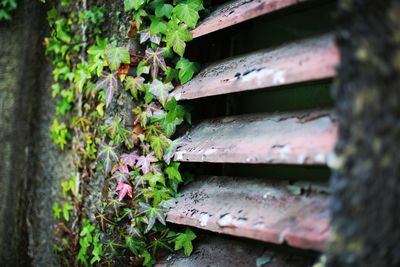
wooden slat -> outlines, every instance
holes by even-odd
[[[207,67],[186,84],[177,88],[172,94],[178,100],[186,100],[200,98],[208,96],[224,94],[290,84],[301,82],[310,81],[333,77],[335,74],[335,67],[339,61],[339,53],[334,44],[333,37],[329,35],[325,35],[319,37],[305,40],[287,45],[271,50],[266,50],[247,55],[229,59],[221,62],[215,63]]]
[[[176,206],[167,212],[167,221],[173,223],[187,225],[215,232],[250,238],[279,244],[286,243],[297,248],[320,250],[324,249],[327,241],[329,229],[329,221],[328,194],[310,192],[306,195],[293,195],[288,189],[288,183],[282,182],[270,182],[264,179],[249,178],[215,177],[197,179],[184,188],[180,197],[176,199]]]
[[[192,30],[191,33],[194,38],[219,30],[254,18],[298,3],[306,1],[307,0],[235,0],[224,4],[219,7],[206,18],[200,22],[196,29]]]
[[[215,236],[202,233],[194,242],[194,249],[191,256],[185,256],[182,252],[164,257],[159,263],[154,266],[159,267],[165,267],[169,266],[178,267],[202,267],[206,266],[221,267],[253,267],[257,266],[272,267],[310,267],[315,261],[315,256],[307,254],[303,255],[296,253],[291,249],[280,249],[272,248],[261,242],[256,242],[249,240],[237,240],[237,238],[232,238],[228,236]]]
[[[184,136],[175,156],[176,161],[200,162],[245,163],[271,163],[294,164],[317,164],[326,165],[329,154],[333,151],[337,136],[337,126],[328,111],[314,110],[288,113],[245,115],[208,120],[201,123]]]

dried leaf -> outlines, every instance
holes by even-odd
[[[130,26],[130,28],[128,32],[128,37],[132,38],[135,37],[135,36],[137,32],[137,26],[135,22],[136,21],[131,20],[130,22],[129,20]]]

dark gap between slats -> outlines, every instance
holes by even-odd
[[[318,0],[316,1],[309,1],[276,11],[248,21],[196,38],[188,43],[185,56],[191,60],[201,63],[203,67],[209,63],[234,56],[248,53],[267,48],[272,48],[287,43],[313,36],[315,36],[334,31],[335,27],[334,25],[333,12],[336,7],[336,1],[330,0]]]

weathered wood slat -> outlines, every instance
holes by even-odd
[[[206,18],[199,23],[199,24],[191,33],[194,38],[228,27],[251,19],[286,7],[306,1],[307,0],[235,0],[224,4],[219,7]]]
[[[301,41],[270,50],[266,50],[243,56],[233,58],[213,64],[203,70],[188,83],[179,87],[173,92],[173,96],[178,100],[186,100],[200,98],[208,96],[224,94],[290,84],[301,82],[310,81],[333,77],[335,74],[335,67],[339,62],[339,53],[334,44],[333,38],[330,34],[318,37]]]
[[[288,249],[273,249],[264,243],[250,240],[240,240],[227,236],[216,236],[201,234],[194,242],[194,249],[191,256],[185,256],[182,252],[167,256],[154,266],[159,267],[165,267],[169,266],[178,267],[202,267],[206,266],[221,267],[253,267],[261,265],[265,267],[310,267],[315,261],[316,256],[310,255],[299,255]]]
[[[207,120],[194,127],[189,133],[184,136],[175,156],[175,160],[193,162],[248,163],[270,163],[293,164],[311,164],[326,165],[329,154],[333,151],[337,138],[337,127],[330,115],[329,111],[314,110],[286,113],[246,115]]]
[[[197,179],[182,190],[182,195],[176,199],[176,206],[167,211],[167,221],[173,223],[187,225],[215,232],[227,234],[280,244],[287,242],[290,246],[306,249],[323,250],[326,244],[329,230],[329,221],[328,194],[311,192],[306,195],[294,195],[287,189],[288,183],[282,182],[271,182],[264,179],[249,178],[215,177]]]

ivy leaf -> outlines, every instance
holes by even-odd
[[[105,49],[105,53],[110,70],[114,71],[118,70],[118,69],[122,63],[128,64],[130,63],[130,59],[129,50],[125,48],[119,47],[117,47],[113,45],[107,45]]]
[[[121,156],[121,160],[124,165],[132,167],[134,166],[139,157],[138,153],[135,151],[130,152],[132,153],[126,154],[122,154]]]
[[[128,169],[127,165],[120,165],[116,167],[115,168],[113,171],[114,173],[118,172],[122,174],[127,174],[129,173],[129,169]]]
[[[138,99],[138,91],[143,91],[143,85],[145,80],[144,78],[139,76],[135,78],[131,76],[130,76],[126,78],[126,82],[125,89],[130,91],[132,96],[136,99]]]
[[[112,165],[112,164],[118,160],[118,157],[115,151],[116,147],[107,144],[103,142],[99,146],[98,152],[99,151],[98,157],[101,161],[103,166],[103,170],[105,174],[107,174],[111,171]]]
[[[196,236],[194,232],[189,229],[186,229],[185,233],[179,233],[175,239],[175,251],[176,251],[182,248],[183,246],[185,255],[188,256],[192,253],[193,249],[192,241],[196,238]]]
[[[144,180],[149,182],[150,187],[155,187],[157,183],[160,183],[164,185],[165,187],[165,180],[164,176],[160,173],[155,173],[155,174],[148,172],[143,177]]]
[[[169,145],[164,149],[164,153],[163,160],[168,164],[170,164],[171,159],[174,157],[177,149],[178,148],[181,141],[180,139],[177,139],[173,141],[169,141]]]
[[[167,18],[170,18],[172,13],[173,7],[171,4],[165,4],[161,2],[155,6],[155,15],[160,18],[164,16]]]
[[[164,48],[160,48],[158,47],[155,51],[150,48],[146,49],[145,54],[145,62],[151,65],[151,75],[153,79],[156,79],[158,75],[159,69],[160,67],[164,72],[166,69],[166,64],[163,56]]]
[[[160,81],[156,79],[154,79],[150,86],[149,90],[158,100],[163,106],[165,105],[167,101],[169,96],[169,92],[174,88],[172,84],[171,83],[167,83],[165,84]]]
[[[182,84],[184,84],[190,80],[191,80],[194,74],[197,70],[198,69],[195,63],[191,62],[188,59],[182,58],[177,62],[176,66],[176,70],[177,68],[179,71],[178,76],[181,83]]]
[[[119,190],[119,193],[118,197],[119,201],[122,201],[125,196],[127,195],[131,197],[132,199],[132,187],[128,184],[121,182],[119,182],[115,190],[118,192]]]
[[[145,0],[124,0],[124,11],[126,12],[132,10],[132,9],[137,10],[145,3]]]
[[[100,77],[100,78],[97,82],[95,88],[96,91],[100,89],[104,89],[105,91],[106,104],[106,108],[108,107],[111,102],[114,92],[119,88],[119,84],[116,75],[116,73],[109,73],[103,72]]]
[[[145,31],[140,32],[140,43],[143,43],[149,40],[153,43],[159,45],[161,40],[161,36],[160,34],[154,35],[150,34],[149,30],[145,30]]]
[[[153,198],[153,206],[155,206],[159,205],[162,201],[171,199],[171,195],[169,190],[167,188],[163,187],[159,188],[149,187],[143,190],[145,198],[149,199]]]
[[[53,216],[55,220],[58,220],[60,218],[61,212],[62,211],[58,204],[59,203],[53,203]]]
[[[172,23],[170,24],[169,22],[169,26],[171,27],[167,33],[166,38],[167,47],[170,48],[172,47],[175,52],[182,57],[184,53],[186,46],[185,42],[187,41],[191,41],[192,40],[192,36],[191,35],[184,25],[175,26],[177,25]],[[173,20],[170,21],[173,22]]]
[[[159,34],[160,33],[165,34],[167,29],[167,25],[164,20],[154,16],[149,16],[151,21],[150,27],[149,28],[150,34],[155,35]]]
[[[168,176],[168,177],[171,181],[175,180],[179,182],[182,182],[182,178],[180,172],[179,173],[178,169],[181,163],[175,162],[165,169],[165,171]]]
[[[156,162],[157,160],[153,155],[153,153],[148,154],[150,155],[144,156],[140,156],[137,161],[136,166],[137,167],[141,168],[143,174],[145,174],[149,172],[150,171],[150,167],[151,163]]]
[[[191,3],[181,3],[176,6],[175,6],[173,10],[173,14],[180,20],[185,23],[188,27],[193,28],[195,28],[196,25],[199,18],[200,18],[197,10],[196,9],[196,5]]]
[[[158,160],[161,160],[163,156],[164,150],[164,148],[168,147],[169,144],[168,143],[165,139],[167,139],[163,136],[154,136],[151,138],[150,145],[154,152]]]
[[[62,205],[62,210],[63,216],[66,221],[69,221],[70,215],[70,211],[74,209],[73,208],[68,202]]]
[[[145,232],[148,232],[154,225],[156,221],[157,220],[164,225],[165,225],[165,216],[164,211],[162,208],[158,207],[153,207],[148,204],[144,203],[139,203],[141,207],[139,210],[139,212],[144,213],[147,219],[147,226]]]

